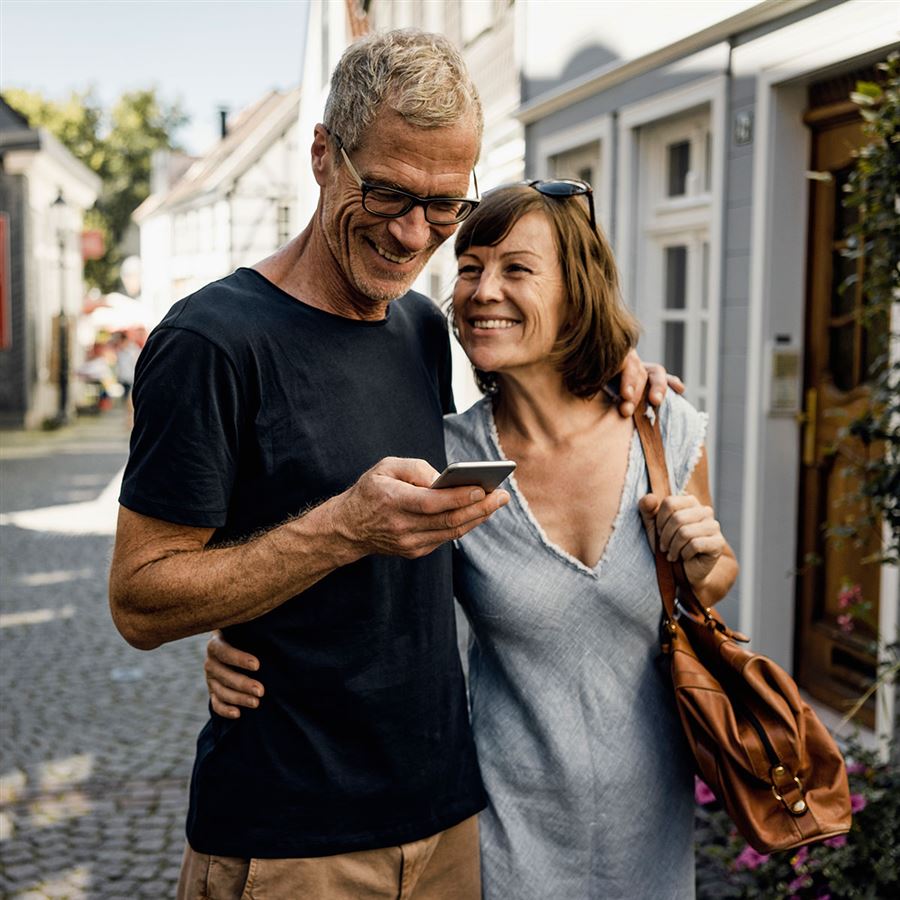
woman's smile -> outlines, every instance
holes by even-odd
[[[500,318],[496,317],[492,318],[474,317],[470,317],[469,322],[475,332],[498,330],[507,330],[515,327],[521,324],[521,320],[508,318]]]

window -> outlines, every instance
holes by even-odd
[[[288,241],[292,237],[291,226],[291,207],[288,205],[279,205],[277,208],[277,225],[276,246],[280,247]]]
[[[710,292],[710,235],[713,211],[711,194],[711,143],[708,112],[703,110],[639,129],[638,234],[636,266],[637,312],[646,331],[640,354],[646,358],[658,360],[688,383],[690,398],[700,409],[707,409],[715,386],[710,383],[717,350],[712,339]]]
[[[668,185],[667,196],[674,197],[685,195],[687,190],[687,178],[690,170],[691,146],[689,141],[678,141],[667,146],[668,159]]]
[[[592,141],[588,143],[556,154],[550,158],[549,174],[556,178],[570,178],[589,182],[596,190],[598,186],[595,181],[599,173],[600,157],[600,146],[599,141]]]

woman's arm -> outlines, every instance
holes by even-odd
[[[706,451],[702,446],[701,456],[686,486],[686,493],[680,496],[672,495],[661,500],[651,493],[642,498],[638,506],[654,541],[657,528],[660,535],[660,547],[671,561],[681,558],[687,576],[699,600],[706,606],[711,606],[723,598],[733,585],[738,573],[738,564],[733,551],[722,534],[719,523],[715,518],[709,487],[708,467]]]

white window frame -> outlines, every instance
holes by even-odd
[[[551,158],[576,149],[597,141],[599,151],[595,166],[598,174],[593,185],[596,217],[607,235],[612,241],[612,214],[613,168],[610,163],[614,132],[612,116],[604,115],[540,138],[535,143],[535,161],[537,168],[532,177],[546,178],[550,176]]]
[[[624,107],[618,113],[618,181],[615,243],[624,297],[640,316],[652,312],[638,297],[638,258],[644,236],[639,233],[644,219],[639,204],[640,191],[638,182],[641,172],[641,130],[707,106],[711,141],[709,157],[709,191],[690,197],[669,199],[665,205],[682,213],[680,224],[687,228],[697,225],[699,220],[694,214],[698,209],[708,226],[709,258],[708,285],[708,355],[706,407],[710,417],[706,443],[710,475],[710,488],[715,493],[716,456],[718,425],[720,326],[724,216],[725,143],[727,134],[727,77],[716,75]],[[646,315],[648,331],[655,326]],[[655,314],[661,308],[657,305],[651,310]]]
[[[688,113],[662,123],[644,126],[640,138],[640,171],[644,173],[638,194],[640,243],[643,252],[641,265],[636,275],[634,300],[644,328],[644,356],[664,361],[665,333],[667,323],[683,323],[685,330],[684,344],[686,355],[680,375],[691,388],[692,397],[700,408],[711,412],[711,373],[715,371],[714,358],[717,348],[711,340],[712,307],[708,281],[711,262],[710,228],[715,199],[705,185],[710,179],[705,162],[707,139],[711,132],[709,106],[704,106],[694,114]],[[679,246],[686,246],[688,259],[684,308],[670,308],[665,305],[666,279],[666,250]],[[691,146],[692,167],[688,173],[685,195],[668,196],[668,147],[686,140]],[[708,247],[705,259],[707,270],[704,274],[704,244]],[[705,359],[701,357],[705,344]]]

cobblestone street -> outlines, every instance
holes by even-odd
[[[145,654],[128,646],[115,630],[108,613],[106,582],[115,518],[115,495],[127,452],[127,435],[122,414],[115,412],[50,433],[0,432],[2,582],[0,595],[0,898],[173,898],[182,849],[187,789],[196,736],[206,716],[206,696],[201,667],[204,639],[201,635]]]

